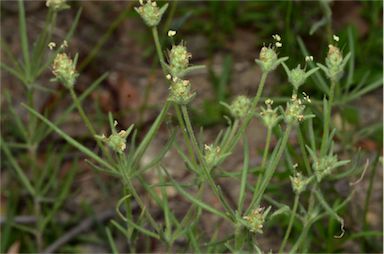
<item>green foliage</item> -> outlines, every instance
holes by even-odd
[[[46,24],[35,43],[29,41],[23,0],[19,0],[18,7],[22,61],[12,54],[7,44],[2,40],[2,48],[10,62],[0,66],[24,85],[26,102],[21,104],[27,113],[27,121],[15,111],[11,95],[6,96],[10,111],[5,132],[12,134],[0,136],[0,146],[5,159],[3,165],[11,170],[18,181],[12,184],[23,186],[17,193],[7,192],[7,218],[2,231],[2,252],[6,252],[19,235],[24,237],[25,245],[23,251],[42,252],[50,242],[50,234],[56,230],[57,235],[63,234],[62,229],[57,230],[56,218],[64,203],[71,198],[71,191],[79,166],[76,155],[69,170],[63,175],[61,171],[70,147],[79,151],[91,167],[114,177],[122,194],[115,207],[117,217],[113,219],[105,229],[99,230],[113,253],[119,253],[118,236],[127,240],[129,252],[150,251],[150,242],[155,242],[170,252],[263,252],[260,236],[274,226],[286,233],[276,235],[282,242],[274,251],[291,253],[325,251],[332,252],[339,251],[346,240],[361,239],[363,252],[377,247],[366,247],[368,240],[383,234],[368,229],[366,220],[373,181],[379,158],[364,167],[358,159],[337,159],[346,155],[335,148],[335,139],[347,148],[347,132],[338,128],[332,119],[332,113],[339,109],[344,124],[359,125],[358,111],[350,104],[356,99],[382,86],[382,75],[375,70],[371,76],[357,60],[361,51],[354,29],[349,29],[334,40],[344,46],[343,50],[336,45],[330,45],[323,64],[307,61],[309,71],[301,67],[297,52],[288,53],[290,48],[298,46],[302,52],[301,60],[311,55],[301,37],[295,38],[292,31],[286,30],[288,46],[282,47],[280,35],[274,35],[275,45],[261,46],[260,55],[256,57],[256,65],[261,70],[256,93],[237,96],[231,104],[227,104],[233,59],[231,55],[226,55],[221,73],[209,71],[215,97],[203,104],[204,112],[195,119],[191,117],[193,99],[200,90],[187,78],[191,71],[205,67],[190,65],[191,55],[184,43],[175,44],[171,35],[169,57],[163,55],[166,51],[161,42],[167,31],[159,32],[158,28],[165,16],[168,4],[158,7],[155,1],[142,2],[136,10],[152,32],[154,49],[163,72],[162,76],[169,85],[169,94],[156,118],[140,140],[133,125],[125,130],[117,131],[111,112],[104,120],[111,128],[110,136],[101,135],[82,105],[85,98],[106,78],[106,73],[95,81],[79,97],[75,89],[78,76],[76,71],[77,55],[73,60],[60,49],[52,50],[49,59],[45,59],[44,47],[49,44],[58,11],[68,7],[64,1],[50,1]],[[271,34],[275,28],[263,12],[241,12],[244,8],[265,10],[267,3],[226,3],[208,2],[206,8],[199,6],[194,13],[207,12],[218,21],[205,24],[203,30],[210,31],[223,27],[223,31],[215,35],[234,33],[237,23],[264,22],[263,33]],[[343,215],[356,190],[352,187],[362,179],[351,184],[351,192],[342,197],[329,187],[335,180],[363,174],[370,169],[369,189],[364,206],[363,231],[355,233],[350,225],[345,225]],[[43,74],[53,64],[55,80],[63,85],[73,102],[57,120],[51,119],[48,113],[38,110],[35,94]],[[272,110],[272,99],[265,99],[267,109],[259,106],[269,74],[284,70],[287,75],[286,81],[291,83],[290,95],[273,100],[279,104]],[[82,141],[67,134],[60,126],[75,107],[88,130],[94,147],[89,147]],[[248,130],[259,135],[262,130],[252,130],[249,125],[259,115],[266,128],[266,141],[263,145],[261,162],[252,166],[253,153],[247,135]],[[177,119],[177,124],[168,124],[169,134],[167,143],[148,163],[143,161],[149,147],[170,115]],[[327,1],[320,1],[323,17],[310,27],[299,20],[297,27],[315,33],[326,28],[328,39],[332,36],[331,10]],[[163,160],[173,150],[184,163],[178,169],[183,167],[190,177],[187,184],[176,178]],[[203,129],[198,136],[195,130],[197,124],[207,126],[225,120],[226,124],[212,142],[205,143]],[[17,206],[25,201],[25,209],[34,215],[35,224],[24,225],[13,220],[20,211]],[[175,212],[169,190],[175,190],[189,205],[184,213]],[[285,19],[288,24],[292,23],[294,14],[303,8],[302,3],[295,9],[292,2],[277,3],[277,10],[288,9]],[[231,171],[225,171],[225,164],[238,148],[242,149],[242,165]],[[352,135],[356,141],[382,130],[381,124],[369,126]],[[71,146],[57,146],[53,143],[45,144],[52,131]],[[223,180],[235,181],[240,187],[229,196],[223,189]],[[80,10],[65,38],[69,43],[80,17]],[[201,225],[206,216],[210,216],[213,232],[205,231]],[[307,89],[322,96],[311,100],[303,91]],[[157,174],[156,182],[150,182],[146,177],[148,172]],[[376,13],[380,6],[365,3],[368,9]],[[373,37],[368,52],[374,52],[377,37]],[[44,166],[39,163],[39,153],[44,153]],[[287,56],[296,69],[288,69]],[[217,202],[207,201],[206,193]],[[93,50],[86,59],[94,58]],[[292,188],[289,192],[284,188],[290,184]],[[371,21],[374,26],[378,21],[372,17]],[[221,232],[222,225],[230,230]],[[297,142],[292,144],[292,133]],[[153,206],[160,212],[155,214]]]

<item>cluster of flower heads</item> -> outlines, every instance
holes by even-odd
[[[182,79],[188,68],[190,63],[190,59],[192,55],[187,49],[184,42],[177,45],[173,44],[171,50],[168,51],[168,61],[169,65],[166,65],[169,74],[167,74],[167,79],[171,81],[169,100],[177,104],[184,105],[189,103],[193,98],[196,94],[192,90],[190,81]],[[176,33],[176,31],[171,30],[167,33],[169,37],[173,37]]]
[[[149,0],[145,1],[141,0],[140,1],[140,7],[134,7],[135,11],[139,14],[144,21],[146,25],[150,27],[154,27],[158,25],[161,20],[162,17],[168,7],[168,4],[163,5],[160,9],[155,1]]]
[[[269,212],[271,207],[267,208],[269,209],[265,209],[262,207],[260,207],[255,209],[248,215],[243,217],[243,218],[245,221],[246,225],[249,229],[250,232],[258,233],[262,234],[263,232],[263,225],[267,216]]]

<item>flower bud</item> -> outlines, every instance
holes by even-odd
[[[252,104],[250,99],[245,96],[239,96],[235,98],[232,103],[229,107],[230,112],[234,118],[240,119],[244,118],[250,113]]]
[[[297,89],[305,82],[306,78],[305,74],[306,74],[304,70],[300,68],[300,65],[298,65],[295,69],[291,70],[288,76],[289,82]]]
[[[290,84],[291,83],[296,91],[298,90],[301,85],[303,85],[307,78],[319,69],[318,67],[312,69],[307,72],[303,69],[301,68],[300,63],[295,69],[289,70],[288,68],[283,62],[282,64],[288,76],[288,80]]]
[[[49,9],[50,8],[55,11],[58,11],[70,8],[70,7],[66,2],[66,0],[48,0],[46,1],[46,5]]]
[[[248,216],[244,216],[243,218],[246,222],[246,226],[249,228],[250,232],[261,233],[262,235],[263,231],[263,225],[265,221],[265,219],[268,214],[270,210],[270,206],[266,211],[264,208],[259,207],[259,208],[253,210]]]
[[[204,158],[206,163],[208,167],[208,169],[210,169],[217,165],[222,156],[221,155],[221,150],[219,146],[211,145],[205,145],[204,150]]]
[[[66,88],[70,89],[73,88],[75,82],[78,75],[76,72],[75,67],[76,64],[70,59],[66,53],[61,53],[57,54],[53,62],[52,68],[52,72],[54,75],[56,80],[63,84]]]
[[[309,179],[305,177],[303,177],[301,173],[297,172],[294,176],[290,176],[291,184],[293,191],[297,194],[299,194],[305,191],[306,187],[309,182]]]
[[[263,122],[268,129],[272,129],[279,121],[281,117],[279,117],[277,112],[278,108],[272,109],[271,105],[273,104],[273,101],[269,99],[268,98],[265,102],[267,109],[263,108],[260,114],[261,118],[262,118]]]
[[[187,104],[191,101],[195,94],[191,90],[191,86],[190,81],[186,80],[176,79],[172,84],[169,89],[170,89],[170,93],[168,101],[169,100],[174,102],[177,104],[183,105]]]
[[[189,53],[184,45],[180,44],[178,45],[173,45],[171,51],[170,49],[169,53],[170,71],[172,76],[176,77],[180,77],[180,74],[187,68],[189,64],[189,60],[191,57],[191,53]]]
[[[141,5],[140,7],[136,7],[134,8],[135,10],[141,17],[144,20],[145,24],[151,27],[157,26],[159,23],[169,4],[165,4],[163,7],[159,8],[156,3],[155,1],[147,0],[146,3],[145,3],[141,1]]]

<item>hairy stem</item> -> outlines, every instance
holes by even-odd
[[[299,200],[299,194],[296,194],[295,197],[292,212],[290,216],[289,222],[284,238],[282,243],[278,252],[281,253],[283,252],[288,239],[291,231],[296,214],[298,206]]]
[[[324,124],[322,140],[321,147],[321,154],[323,157],[326,153],[329,135],[329,128],[331,124],[331,119],[332,109],[334,97],[335,89],[336,85],[336,81],[332,80],[331,82],[331,86],[328,103],[327,108],[328,112],[327,113],[324,117]]]

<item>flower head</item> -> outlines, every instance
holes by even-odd
[[[350,53],[347,54],[344,59],[343,55],[338,47],[330,44],[328,47],[328,52],[327,56],[325,60],[325,66],[321,64],[317,64],[326,74],[331,80],[337,81],[341,78],[345,66],[350,57]]]
[[[296,91],[298,90],[300,86],[304,84],[307,78],[319,69],[318,67],[310,70],[307,72],[306,73],[305,68],[301,68],[301,66],[300,64],[295,68],[291,70],[283,63],[282,64],[288,76],[288,80],[290,84],[294,87]],[[306,61],[307,59],[310,60],[314,58],[312,57],[306,57]]]
[[[207,165],[209,169],[210,169],[217,165],[219,161],[221,158],[221,151],[220,147],[212,144],[210,145],[205,145],[204,148],[204,158]]]
[[[144,21],[149,27],[153,27],[158,25],[160,21],[168,6],[168,4],[166,4],[160,8],[158,7],[156,2],[151,0],[147,0],[145,3],[141,0],[140,3],[140,7],[136,7],[134,8],[137,13],[141,16]]]
[[[265,103],[267,107],[266,109],[262,107],[262,111],[261,111],[260,115],[263,121],[263,122],[267,128],[271,129],[279,122],[281,118],[278,114],[277,112],[278,108],[272,109],[273,100],[267,99],[265,102]]]
[[[300,194],[301,192],[305,191],[306,187],[309,182],[309,179],[303,176],[301,173],[297,172],[294,176],[290,176],[291,184],[293,190],[296,194]]]
[[[305,106],[302,101],[301,99],[297,98],[297,95],[293,95],[290,102],[288,102],[286,108],[285,115],[284,117],[286,122],[290,124],[300,122],[304,120],[304,112]]]
[[[188,52],[186,47],[181,43],[178,45],[173,45],[171,50],[169,52],[169,65],[170,71],[172,76],[176,77],[180,77],[182,73],[186,70],[189,64],[189,61],[192,56],[190,52]]]
[[[249,228],[250,232],[259,233],[263,233],[263,225],[265,221],[265,219],[268,214],[270,210],[270,206],[269,208],[265,210],[264,208],[260,207],[255,209],[247,216],[244,216],[243,218],[246,222],[246,226]]]
[[[56,80],[63,84],[65,87],[69,89],[73,87],[78,76],[78,72],[77,74],[75,69],[76,65],[76,61],[75,63],[72,59],[70,59],[66,53],[58,53],[55,58],[53,62],[52,68],[52,72],[54,75]]]
[[[332,173],[332,171],[336,168],[346,164],[350,162],[348,160],[338,161],[337,155],[326,155],[319,158],[315,158],[312,165],[316,176],[317,181],[319,182],[326,176]]]
[[[281,63],[287,60],[288,58],[289,57],[278,58],[278,56],[274,48],[264,46],[261,50],[259,55],[259,59],[254,60],[261,68],[263,72],[269,72],[274,70]],[[282,42],[278,41],[274,44],[278,48],[282,46]]]
[[[192,91],[190,81],[187,80],[175,79],[173,83],[171,84],[170,88],[170,92],[168,100],[169,100],[176,103],[177,104],[184,105],[189,103],[195,95],[194,91],[193,93]]]
[[[70,8],[70,7],[66,2],[66,0],[48,0],[46,1],[46,5],[49,9],[50,8],[55,11],[58,11]]]
[[[230,106],[228,106],[229,109],[232,116],[238,119],[242,119],[244,118],[250,113],[252,104],[251,101],[248,97],[244,96],[240,95],[242,96],[237,96],[233,101]]]
[[[132,125],[126,130],[122,130],[118,132],[117,132],[115,128],[117,124],[116,120],[112,130],[112,134],[108,137],[107,138],[104,134],[102,135],[97,135],[94,137],[106,143],[110,148],[116,152],[121,153],[123,153],[126,148],[126,139],[132,130],[133,129],[133,125]]]

